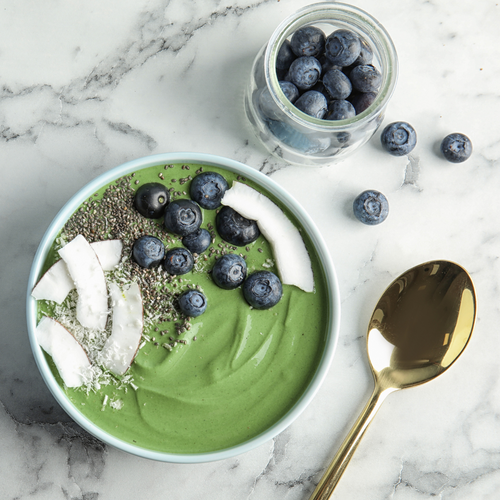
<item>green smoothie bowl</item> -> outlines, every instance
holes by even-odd
[[[59,404],[81,427],[105,443],[140,457],[175,463],[196,463],[225,459],[247,451],[273,438],[291,424],[311,401],[328,372],[336,348],[341,314],[337,277],[326,246],[316,226],[296,200],[270,178],[234,160],[199,153],[166,153],[131,161],[102,174],[71,198],[50,224],[35,255],[27,289],[27,321],[31,347],[42,377]]]

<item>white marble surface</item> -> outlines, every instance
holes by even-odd
[[[372,383],[365,352],[366,324],[380,292],[402,271],[428,259],[442,258],[457,261],[469,270],[477,288],[479,308],[475,333],[463,357],[443,376],[430,384],[391,395],[381,408],[335,492],[335,499],[407,500],[442,499],[495,499],[500,488],[500,350],[498,293],[500,276],[500,229],[498,219],[498,190],[500,186],[500,119],[498,36],[500,7],[494,0],[405,0],[358,0],[354,3],[379,19],[392,35],[400,57],[400,78],[384,122],[407,120],[417,129],[419,142],[411,157],[392,158],[379,148],[379,133],[355,156],[337,165],[314,169],[288,166],[268,156],[247,131],[242,104],[243,89],[254,55],[282,19],[308,2],[301,0],[208,0],[0,1],[0,160],[3,191],[0,200],[0,310],[0,497],[5,499],[100,500],[143,498],[242,500],[307,499],[342,439],[371,392]],[[31,260],[49,222],[72,194],[97,175],[127,160],[155,153],[183,150],[212,153],[239,160],[269,175],[298,198],[320,228],[336,264],[342,299],[340,340],[333,365],[320,392],[296,422],[275,439],[246,454],[230,460],[200,465],[177,465],[147,461],[104,446],[71,422],[47,391],[33,361],[26,330],[24,297]],[[368,187],[385,192],[392,210],[386,222],[376,227],[362,226],[350,213],[352,198]],[[447,164],[435,151],[443,135],[458,131],[469,135],[475,147],[472,159],[460,165]]]

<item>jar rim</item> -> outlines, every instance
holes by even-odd
[[[303,7],[282,21],[271,35],[265,51],[264,62],[265,77],[268,88],[273,99],[280,110],[289,118],[305,127],[328,132],[339,130],[345,131],[359,127],[381,113],[386,106],[394,91],[398,75],[398,58],[394,44],[389,34],[380,22],[365,11],[352,5],[339,2],[322,2]],[[275,68],[279,49],[286,38],[299,28],[305,25],[316,23],[335,22],[341,23],[356,22],[356,29],[370,36],[370,42],[375,44],[378,56],[381,60],[383,81],[374,101],[366,110],[352,118],[341,120],[327,120],[315,118],[304,113],[297,108],[287,99],[280,86]]]

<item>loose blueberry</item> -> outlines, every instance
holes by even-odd
[[[349,77],[354,89],[364,93],[369,92],[374,92],[378,90],[382,81],[382,75],[373,65],[359,65],[352,69]]]
[[[354,107],[349,101],[345,100],[333,100],[329,105],[328,109],[328,113],[326,117],[327,120],[342,120],[352,118],[357,114]]]
[[[164,211],[170,200],[170,196],[168,190],[163,184],[157,183],[148,183],[140,186],[137,190],[134,196],[134,206],[140,214],[147,218],[155,219],[160,217],[163,215]]]
[[[165,259],[162,264],[164,269],[168,274],[173,275],[182,275],[187,273],[191,271],[194,265],[194,260],[192,255],[187,249],[180,247],[169,249],[166,254]]]
[[[247,271],[247,266],[245,260],[237,254],[225,254],[216,261],[211,274],[213,281],[221,288],[228,290],[234,289],[240,286],[246,277]]]
[[[338,69],[330,69],[323,77],[323,83],[329,95],[333,99],[342,100],[346,99],[350,95],[352,91],[352,87],[351,83],[349,79],[343,72]]]
[[[299,29],[292,35],[291,42],[291,49],[297,57],[306,56],[311,56],[315,57],[323,52],[325,44],[325,35],[321,29],[313,26],[308,26]]]
[[[401,156],[410,153],[415,147],[417,140],[416,132],[411,125],[406,122],[395,122],[386,126],[381,135],[381,142],[384,149],[394,156]]]
[[[325,49],[326,56],[333,62],[331,63],[341,66],[348,66],[355,62],[361,51],[361,43],[357,35],[349,30],[343,29],[335,30],[326,40]]]
[[[387,218],[389,211],[389,207],[387,199],[383,194],[375,190],[367,190],[357,196],[353,203],[353,208],[354,214],[358,220],[367,225],[376,225],[382,223]]]
[[[287,80],[292,82],[299,90],[309,90],[314,86],[321,76],[321,65],[317,59],[311,56],[303,56],[293,61],[288,72]]]
[[[472,144],[470,140],[466,135],[459,133],[452,133],[444,138],[441,144],[441,150],[446,160],[447,160],[453,163],[460,163],[467,160],[472,155]]]
[[[296,58],[296,57],[292,50],[290,42],[291,41],[285,40],[278,51],[276,63],[276,67],[278,78],[280,79],[284,77],[288,71],[291,64]]]
[[[132,255],[135,262],[141,267],[149,269],[156,267],[161,263],[165,255],[165,248],[163,242],[155,237],[146,235],[137,239],[134,243],[132,249]]]
[[[171,202],[165,211],[164,218],[164,225],[167,230],[179,236],[184,236],[199,229],[202,222],[202,216],[200,207],[193,201],[186,199],[180,199]]]
[[[187,316],[191,317],[195,317],[199,316],[205,312],[207,305],[207,301],[205,296],[200,291],[196,290],[188,290],[180,295],[178,299],[178,303],[179,307],[183,313]]]
[[[220,202],[225,193],[228,188],[228,184],[223,176],[215,172],[203,172],[196,176],[191,182],[190,193],[191,199],[199,204],[203,208],[210,210],[215,210],[220,206]]]
[[[274,306],[280,301],[282,294],[282,284],[278,277],[273,273],[269,271],[257,271],[248,276],[248,277],[244,282],[242,288],[245,299],[254,309],[268,309]]]
[[[317,91],[311,90],[301,95],[295,102],[295,106],[301,111],[311,116],[319,119],[323,118],[327,111],[327,101],[325,96],[321,93]]]
[[[256,222],[242,216],[237,212],[228,206],[224,206],[216,216],[216,227],[220,237],[229,243],[236,246],[244,246],[256,240],[260,236],[260,231]]]
[[[297,130],[289,124],[278,120],[267,120],[266,122],[271,133],[284,144],[300,152],[308,154],[316,154],[325,151],[330,146],[331,142],[330,137],[320,137],[308,136]]]
[[[212,238],[210,234],[207,229],[199,229],[183,237],[182,241],[184,246],[192,253],[201,254],[208,248],[211,243]]]
[[[374,92],[362,93],[354,92],[349,96],[349,100],[353,105],[357,115],[365,111],[375,100],[378,94]]]

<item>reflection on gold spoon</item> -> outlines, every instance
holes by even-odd
[[[417,266],[404,273],[393,282],[379,299],[369,323],[367,338],[367,349],[375,384],[373,394],[313,493],[310,500],[328,500],[331,495],[362,437],[383,401],[392,392],[424,383],[443,373],[462,353],[472,335],[476,314],[476,298],[473,283],[467,272],[459,265],[446,261],[432,261]]]

